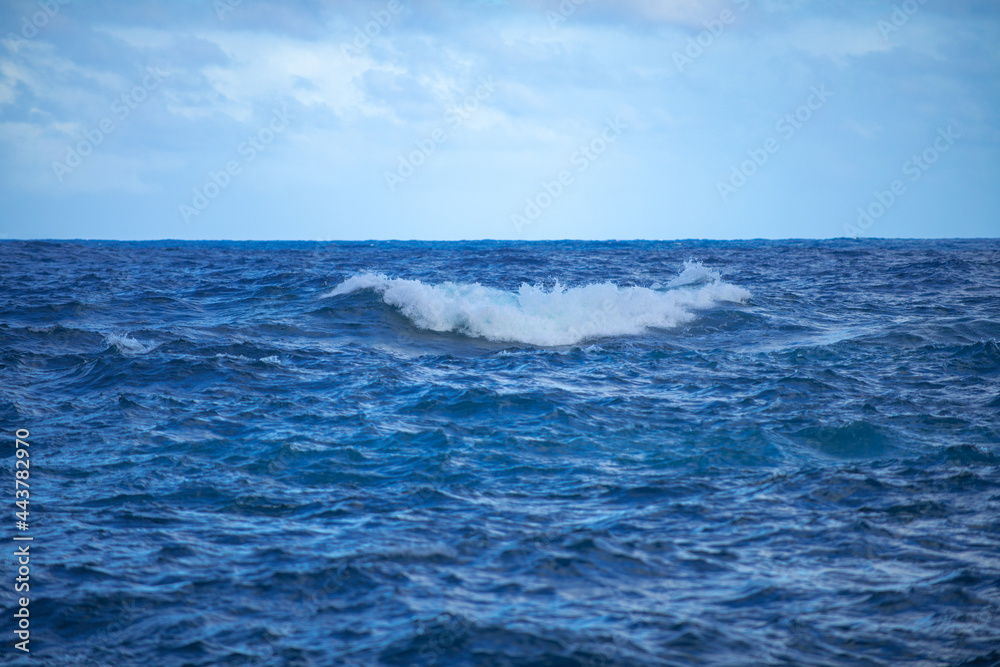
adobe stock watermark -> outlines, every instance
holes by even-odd
[[[591,0],[561,0],[556,10],[547,10],[545,15],[551,29],[557,28],[559,24],[564,23],[576,12],[579,6],[593,1]]]
[[[762,147],[747,149],[748,158],[737,166],[733,166],[728,181],[717,181],[716,187],[721,199],[725,202],[742,187],[769,161],[770,157],[780,150],[781,142],[773,136],[764,141]],[[787,142],[813,117],[814,113],[820,110],[833,95],[824,84],[817,87],[813,86],[805,102],[791,113],[787,113],[776,122],[774,128],[781,136],[782,140]]]
[[[857,209],[858,216],[854,224],[844,223],[844,230],[847,235],[854,237],[860,236],[886,214],[891,207],[908,191],[906,182],[901,179],[895,179],[889,185],[887,190],[882,191],[876,190],[873,194],[874,199],[866,206]],[[931,144],[921,152],[913,155],[901,167],[902,174],[912,183],[918,182],[922,177],[954,144],[962,136],[950,125],[945,129],[938,128],[937,135]]]
[[[572,169],[564,169],[559,172],[552,181],[542,181],[540,190],[533,196],[526,198],[523,212],[511,214],[511,220],[519,234],[525,226],[537,221],[543,212],[552,206],[557,199],[574,183],[575,177]],[[580,147],[571,157],[570,164],[578,174],[584,173],[599,157],[605,153],[611,144],[615,143],[628,125],[618,117],[606,121],[604,129],[588,143]]]
[[[243,0],[213,0],[213,7],[219,20],[225,20],[226,15],[233,11],[242,4]]]
[[[42,28],[48,25],[49,21],[58,14],[61,5],[68,4],[69,0],[39,0],[36,4],[40,7],[40,11],[34,12],[30,18],[26,15],[21,17],[21,27],[20,34],[10,32],[4,41],[9,49],[15,54],[19,52],[21,47],[36,36]]]
[[[683,52],[675,51],[672,57],[679,73],[683,73],[685,67],[691,64],[705,53],[725,31],[726,27],[735,23],[737,16],[729,9],[722,9],[717,18],[707,20],[702,23],[705,29],[689,39],[686,47]],[[750,0],[732,0],[739,10],[744,11],[750,6]]]
[[[288,112],[286,104],[281,110],[274,108],[269,122],[255,133],[249,136],[236,147],[236,152],[243,157],[242,161],[234,159],[229,161],[218,171],[210,170],[206,181],[202,186],[194,188],[190,204],[185,203],[179,204],[179,212],[184,222],[189,222],[191,218],[198,215],[208,207],[212,201],[219,197],[231,183],[233,178],[241,174],[244,166],[254,161],[274,140],[277,135],[282,133],[287,129],[290,119],[294,119],[294,115]]]
[[[416,148],[407,155],[399,154],[397,168],[393,171],[384,171],[384,178],[390,191],[395,192],[397,187],[404,182],[426,163],[437,150],[439,145],[447,141],[450,136],[449,132],[458,129],[481,105],[493,95],[497,88],[497,84],[491,75],[490,77],[480,77],[479,85],[472,94],[465,98],[462,104],[447,111],[443,117],[444,125],[436,127],[425,138],[414,141]]]
[[[341,52],[348,57],[360,55],[369,45],[372,39],[378,36],[392,22],[393,18],[402,11],[402,6],[399,0],[389,0],[384,10],[373,10],[371,14],[374,20],[366,22],[363,26],[356,26],[354,32],[354,39],[350,42],[341,42]]]
[[[888,19],[879,19],[877,26],[885,42],[889,40],[889,35],[899,30],[918,12],[922,5],[926,4],[927,0],[906,0],[899,5],[893,5],[893,10]]]
[[[74,145],[66,145],[64,161],[52,161],[52,168],[59,182],[82,165],[84,159],[91,155],[117,127],[115,119],[109,116],[100,120],[95,127],[84,131],[84,138]],[[136,85],[113,102],[110,109],[119,123],[125,121],[134,110],[156,90],[168,74],[157,67],[147,67],[145,77]]]

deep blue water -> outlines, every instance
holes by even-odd
[[[839,241],[822,242],[434,243],[0,243],[0,418],[7,461],[1,487],[11,515],[1,523],[13,554],[13,430],[31,432],[31,660],[14,650],[14,556],[3,559],[2,662],[47,665],[724,665],[998,665],[1000,649],[1000,241]]]

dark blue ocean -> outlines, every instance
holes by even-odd
[[[721,242],[220,243],[0,242],[0,419],[6,463],[0,493],[6,506],[0,663],[16,665],[283,665],[408,666],[901,665],[986,667],[1000,662],[1000,240]],[[30,430],[31,656],[15,649],[15,430]]]

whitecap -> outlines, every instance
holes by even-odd
[[[127,333],[113,333],[105,336],[103,341],[105,345],[116,348],[120,354],[129,356],[148,353],[159,345],[155,343],[146,344],[132,337]]]

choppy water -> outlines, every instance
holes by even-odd
[[[30,429],[32,445],[32,652],[30,661],[13,650],[13,595],[4,583],[1,659],[13,664],[186,665],[998,665],[1000,649],[1000,241],[835,242],[222,244],[0,242],[0,418],[9,455],[15,428]],[[13,472],[5,475],[11,507],[4,534],[14,533]],[[16,568],[10,555],[0,576],[12,582]]]

